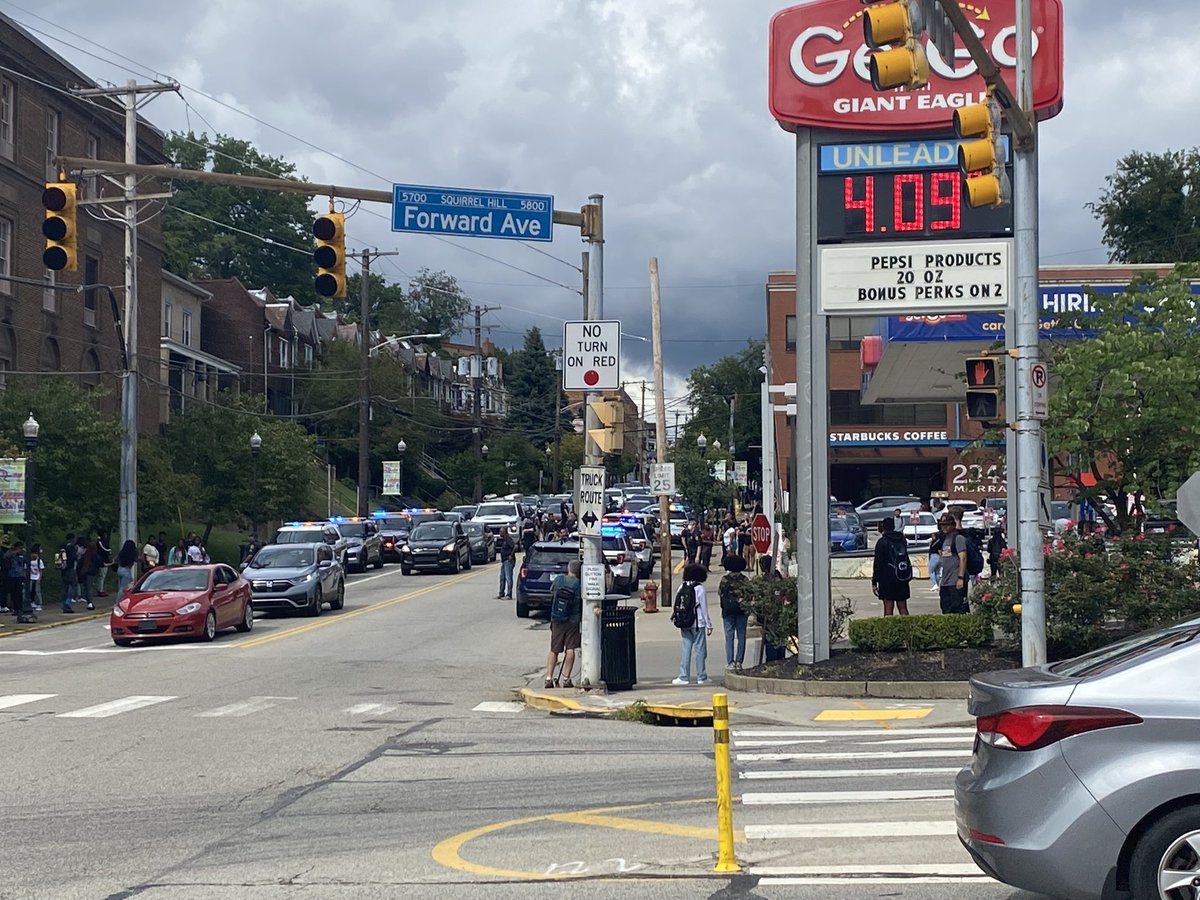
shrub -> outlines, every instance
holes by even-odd
[[[749,577],[742,587],[742,605],[747,613],[754,615],[756,622],[762,627],[765,638],[776,647],[789,647],[795,640],[798,626],[797,607],[797,583],[795,578],[779,578]],[[854,613],[853,601],[846,597],[831,598],[830,623],[830,638],[833,644],[845,637],[846,624]]]
[[[991,642],[991,627],[985,619],[978,615],[935,615],[895,616],[857,619],[850,622],[849,630],[851,643],[860,651],[936,650],[958,647],[981,647]]]

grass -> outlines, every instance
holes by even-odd
[[[652,724],[656,721],[656,717],[648,711],[644,701],[637,700],[627,705],[614,709],[607,717],[611,719],[623,721],[639,722],[645,724]]]

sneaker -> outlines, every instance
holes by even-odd
[[[702,686],[710,683],[711,679],[707,677],[700,678],[696,681],[697,686]]]
[[[67,614],[73,614],[74,612],[73,608],[68,607],[64,607],[61,611],[62,613]]]
[[[679,677],[677,677],[672,680],[671,684],[677,686],[686,686],[690,683],[688,679]]]
[[[95,608],[93,603],[89,602],[86,605],[86,609],[89,610],[94,610]]]
[[[737,671],[738,667],[736,662],[731,662],[726,665],[725,670],[731,672]]]
[[[561,688],[573,688],[574,686],[572,680],[569,678],[565,678],[561,683]]]
[[[544,689],[551,689],[555,688],[555,682],[551,679],[545,679],[544,685]]]

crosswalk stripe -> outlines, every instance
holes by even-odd
[[[974,736],[962,736],[935,737],[923,738],[905,738],[890,740],[856,741],[856,745],[863,746],[885,745],[889,746],[931,744],[948,744],[969,745],[973,744]]]
[[[81,709],[59,714],[57,717],[66,718],[101,718],[113,716],[141,708],[176,699],[176,696],[133,695],[131,696]]]
[[[398,708],[396,704],[376,703],[362,703],[350,707],[344,710],[345,714],[355,716],[374,716],[392,712]]]
[[[869,737],[880,736],[885,733],[873,727],[863,727],[852,729],[788,729],[772,730],[750,729],[732,729],[731,733],[735,741],[741,738],[819,738],[842,737]],[[887,736],[902,736],[923,735],[930,736],[953,735],[975,735],[976,727],[935,727],[924,728],[893,728],[886,731]]]
[[[957,834],[957,827],[954,820],[934,821],[806,823],[802,824],[747,825],[743,829],[747,840],[786,839],[818,839],[822,838],[851,839],[874,837],[948,836]]]
[[[950,767],[934,768],[897,768],[782,770],[752,771],[739,773],[740,778],[750,780],[826,779],[869,777],[884,777],[919,775],[953,775],[958,773],[961,767]]]
[[[953,791],[945,789],[912,790],[904,789],[895,790],[780,792],[766,793],[743,793],[741,802],[745,805],[796,805],[830,803],[900,802],[924,800],[939,800],[953,798]]]
[[[247,700],[233,703],[196,714],[196,717],[242,717],[274,707],[280,702],[296,700],[293,697],[256,696]]]
[[[759,866],[751,865],[748,869],[749,874],[769,877],[839,875],[915,875],[950,876],[981,875],[979,868],[973,863],[905,863],[871,864],[854,864],[819,866],[815,865],[790,867],[784,866]]]
[[[16,694],[12,695],[0,696],[0,709],[6,709],[55,697],[57,694]]]
[[[906,758],[969,758],[970,752],[960,748],[948,750],[935,749],[931,750],[879,751],[769,753],[738,753],[735,758],[739,762],[772,762],[811,760],[872,760]]]
[[[769,877],[761,877],[757,883],[762,886],[806,886],[859,884],[882,885],[947,884],[993,884],[997,882],[978,871],[973,875],[940,875],[882,876],[866,874],[858,875],[824,875]]]

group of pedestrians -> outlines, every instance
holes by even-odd
[[[713,548],[720,546],[722,564],[731,557],[739,557],[744,561],[746,570],[754,571],[757,554],[753,545],[750,519],[746,517],[739,519],[727,511],[719,520],[710,521],[704,516],[700,521],[690,520],[685,524],[681,536],[686,564],[703,566],[706,571],[711,571]]]

